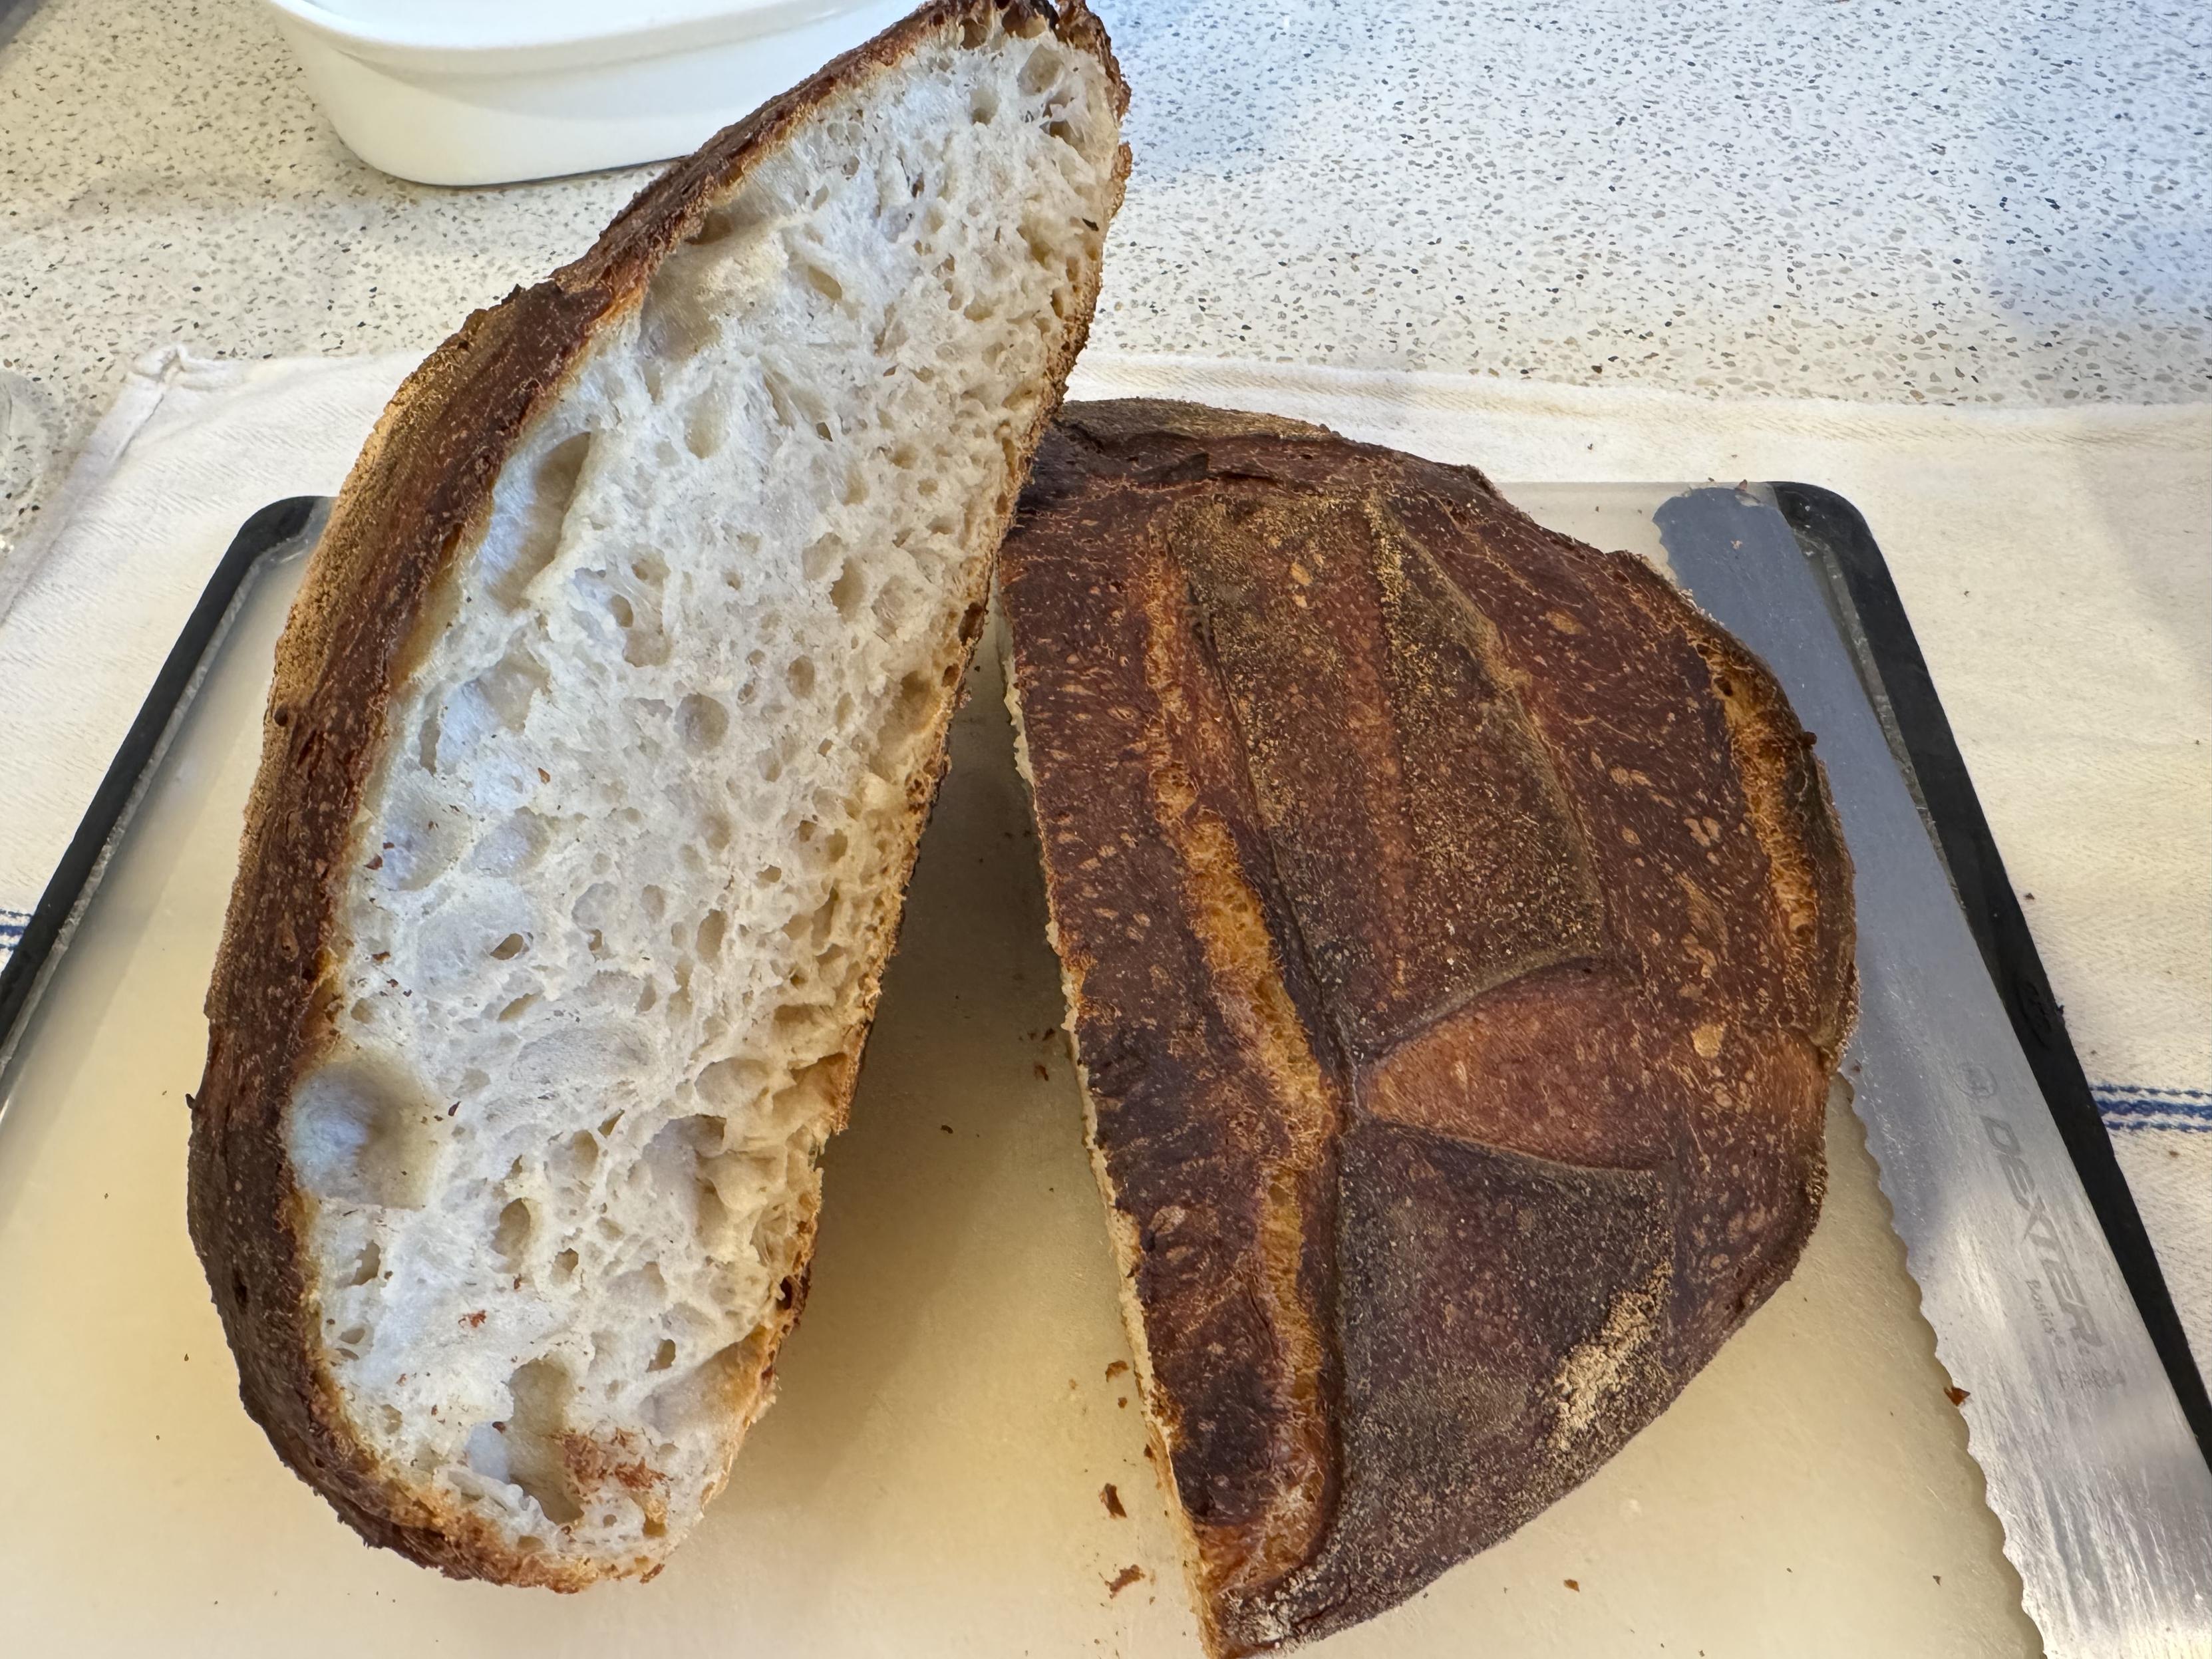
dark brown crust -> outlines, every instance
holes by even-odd
[[[382,750],[386,707],[422,648],[439,585],[485,514],[500,471],[599,331],[640,302],[648,280],[706,213],[826,101],[897,67],[927,40],[964,31],[971,46],[994,15],[1018,34],[1047,29],[1104,64],[1121,112],[1128,97],[1102,25],[1079,0],[936,0],[713,138],[641,191],[582,258],[468,320],[402,385],[339,495],[281,642],[235,884],[208,1001],[210,1054],[193,1109],[187,1218],[239,1368],[243,1403],[284,1460],[367,1539],[453,1575],[579,1589],[599,1572],[514,1553],[480,1521],[426,1501],[402,1472],[384,1469],[348,1431],[313,1328],[300,1200],[285,1150],[283,1118],[295,1082],[331,1041],[326,993],[346,854],[366,783]],[[1042,412],[1018,452],[1031,454],[1087,331],[1095,283],[1079,299]],[[762,1357],[757,1388],[738,1407],[750,1417],[766,1403],[775,1351],[804,1300],[802,1275]],[[944,763],[944,726],[912,783],[909,855]],[[981,574],[961,648],[971,648],[988,573]],[[842,1067],[846,1096],[857,1066]]]
[[[1510,507],[1478,473],[1347,442],[1314,427],[1171,404],[1071,404],[1042,449],[999,573],[1051,903],[1149,1412],[1188,1528],[1188,1567],[1211,1648],[1241,1655],[1321,1635],[1372,1615],[1512,1530],[1589,1474],[1666,1404],[1792,1269],[1819,1212],[1825,1091],[1855,1012],[1850,869],[1811,744],[1767,670],[1639,561],[1552,535]]]

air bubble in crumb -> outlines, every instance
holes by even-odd
[[[710,750],[721,744],[731,724],[727,709],[719,700],[702,692],[688,693],[678,704],[675,723],[684,746],[696,752]]]

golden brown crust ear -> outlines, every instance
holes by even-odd
[[[187,1218],[240,1370],[243,1402],[285,1461],[366,1538],[452,1574],[575,1590],[599,1576],[589,1569],[514,1553],[478,1519],[424,1501],[406,1473],[383,1468],[347,1429],[316,1343],[300,1200],[286,1151],[283,1115],[296,1081],[331,1043],[331,939],[350,836],[384,736],[386,709],[427,639],[425,625],[459,548],[483,520],[502,468],[599,335],[638,302],[662,260],[695,230],[702,216],[831,98],[899,68],[922,46],[949,33],[980,46],[995,17],[1018,35],[1046,31],[1104,64],[1120,112],[1128,98],[1102,25],[1080,0],[936,0],[720,133],[644,189],[581,258],[469,319],[401,386],[338,496],[279,647],[259,771],[248,804],[240,865],[206,1007],[210,1026],[208,1064],[193,1105]],[[1096,285],[1083,292],[1044,406],[1019,452],[1032,452],[1086,332]],[[908,799],[915,821],[926,815],[943,754],[942,737]],[[778,1315],[763,1371],[804,1299],[796,1292]],[[751,1411],[767,1403],[766,1375]]]
[[[1244,1654],[1325,1633],[1374,1614],[1514,1528],[1588,1474],[1663,1407],[1791,1269],[1818,1214],[1825,1090],[1852,1014],[1850,872],[1808,739],[1766,671],[1644,565],[1541,531],[1472,471],[1353,444],[1303,424],[1167,404],[1070,405],[1041,453],[1000,574],[1052,909],[1149,1413],[1171,1477],[1200,1615],[1216,1654]]]

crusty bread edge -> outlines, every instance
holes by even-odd
[[[453,1576],[573,1590],[629,1566],[556,1562],[516,1553],[480,1517],[432,1498],[404,1471],[384,1467],[355,1432],[320,1352],[305,1206],[289,1161],[283,1124],[295,1085],[334,1042],[332,994],[340,900],[362,793],[385,744],[387,707],[435,635],[440,589],[486,520],[500,471],[605,329],[641,302],[647,282],[705,214],[830,99],[895,70],[932,38],[1001,18],[1018,33],[1045,29],[1104,66],[1119,114],[1128,94],[1102,25],[1079,0],[933,0],[719,135],[641,191],[581,258],[468,320],[405,380],[380,418],[338,497],[281,640],[225,930],[207,999],[209,1057],[192,1107],[186,1218],[240,1373],[241,1401],[283,1459],[366,1539]],[[842,1122],[896,915],[939,776],[960,677],[945,690],[908,790],[902,854],[883,907],[833,1113]],[[1082,289],[1036,417],[1018,445],[1024,472],[1085,339],[1097,297],[1097,273]],[[778,1314],[750,1399],[738,1403],[741,1430],[769,1403],[775,1352],[799,1313],[815,1223],[802,1221],[799,1282]],[[979,561],[957,653],[965,668],[988,595],[990,560]],[[1011,521],[1022,479],[1016,476],[1000,507],[992,547]],[[1126,145],[1116,161],[1115,206],[1130,169]]]
[[[1063,1029],[1082,1106],[1086,1154],[1103,1205],[1116,1272],[1116,1297],[1121,1325],[1131,1351],[1140,1409],[1147,1434],[1147,1453],[1163,1496],[1203,1644],[1211,1659],[1232,1659],[1237,1650],[1224,1640],[1212,1599],[1205,1593],[1202,1554],[1190,1513],[1181,1498],[1174,1468],[1167,1403],[1158,1389],[1136,1282],[1142,1254],[1135,1217],[1123,1206],[1099,1141],[1096,1101],[1079,1046],[1078,1027],[1085,1000],[1080,972],[1062,948],[1048,867],[1041,870],[1047,902],[1046,933],[1060,968],[1066,1017]],[[1011,630],[1002,614],[1005,704],[1011,720],[1016,769],[1036,817],[1036,781],[1023,714]],[[1040,860],[1043,859],[1044,826],[1037,823]]]

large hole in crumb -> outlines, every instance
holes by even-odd
[[[696,753],[718,747],[726,738],[730,722],[727,709],[720,701],[703,693],[695,692],[686,695],[677,706],[676,727],[684,745]]]
[[[526,647],[514,645],[492,668],[472,682],[469,690],[498,723],[508,731],[520,732],[526,726],[531,701],[550,684],[550,674]]]
[[[509,1273],[520,1272],[524,1265],[530,1239],[534,1229],[534,1218],[528,1202],[519,1198],[509,1202],[500,1213],[493,1241],[495,1250]]]
[[[532,867],[543,856],[551,841],[551,826],[543,816],[526,808],[514,812],[484,835],[470,856],[469,868],[482,874],[500,877],[515,876]]]
[[[802,557],[801,572],[803,579],[810,584],[820,580],[838,565],[843,545],[842,539],[833,532],[818,538],[807,547]]]
[[[400,891],[419,891],[431,884],[468,851],[471,826],[467,817],[437,798],[427,780],[417,777],[398,781],[386,801],[381,825],[382,834],[374,854],[381,880]]]
[[[381,1272],[380,1248],[374,1240],[364,1247],[357,1259],[355,1268],[347,1283],[353,1286],[367,1285],[376,1279]]]
[[[501,510],[507,503],[495,501],[493,526],[486,536],[479,556],[486,587],[496,603],[513,611],[522,605],[532,580],[551,562],[556,553],[562,528],[573,501],[595,434],[585,430],[552,447],[522,487],[526,492],[512,518]]]
[[[712,307],[715,297],[711,275],[717,256],[703,249],[688,250],[666,260],[647,287],[641,311],[640,343],[641,358],[662,367],[662,386],[647,388],[657,399],[665,387],[667,373],[679,369],[720,339],[721,327]]]
[[[748,1104],[762,1091],[773,1073],[765,1063],[744,1056],[734,1056],[711,1062],[698,1073],[694,1085],[703,1103],[723,1111],[733,1112]]]
[[[590,1175],[597,1164],[600,1153],[600,1141],[592,1132],[586,1130],[574,1133],[555,1149],[549,1161],[549,1168],[553,1175],[563,1181],[579,1181]]]
[[[554,1362],[542,1360],[527,1363],[513,1372],[509,1383],[514,1405],[497,1443],[504,1449],[504,1474],[484,1468],[479,1472],[511,1481],[537,1502],[550,1522],[564,1526],[582,1514],[562,1449],[573,1382],[567,1371]],[[471,1462],[475,1465],[478,1443],[475,1433],[470,1440]]]
[[[309,1078],[295,1094],[289,1117],[289,1153],[295,1177],[305,1189],[319,1198],[340,1202],[399,1208],[419,1208],[427,1200],[438,1146],[432,1112],[419,1091],[392,1070],[362,1061],[347,1061],[326,1066]]]
[[[763,1327],[741,1341],[726,1346],[700,1364],[657,1389],[646,1403],[646,1418],[659,1432],[673,1438],[688,1438],[702,1433],[719,1433],[723,1425],[745,1413],[759,1387],[761,1361],[768,1345],[769,1333]]]
[[[669,1121],[656,1133],[641,1154],[639,1165],[652,1192],[664,1203],[678,1205],[692,1196],[699,1158],[720,1152],[727,1131],[726,1119],[708,1115],[696,1115]]]
[[[726,440],[730,411],[720,398],[702,398],[691,407],[685,422],[685,443],[693,455],[702,459],[710,459],[720,452]]]
[[[757,184],[702,215],[696,228],[687,240],[690,246],[703,249],[755,232],[773,220],[781,205],[765,186]]]

